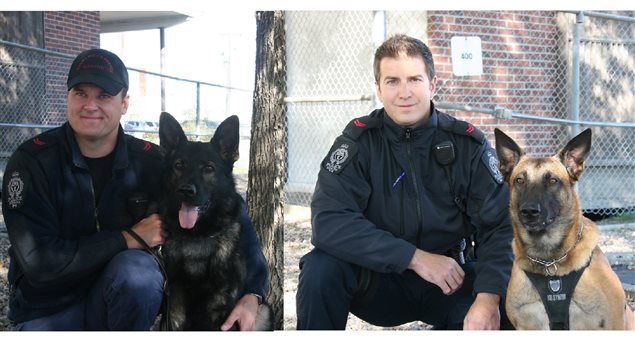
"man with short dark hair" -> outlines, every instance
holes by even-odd
[[[157,146],[124,133],[119,121],[129,106],[127,69],[117,55],[102,49],[92,49],[80,53],[72,63],[67,80],[68,122],[23,143],[9,159],[3,180],[3,213],[11,244],[9,276],[10,287],[9,316],[16,330],[148,330],[153,326],[162,303],[164,279],[158,262],[143,246],[156,247],[164,242],[165,235],[156,205],[161,193],[162,157]],[[254,230],[243,208],[241,218],[242,228],[241,245],[246,252],[248,264],[248,278],[243,297],[236,306],[228,324],[238,321],[241,329],[249,329],[255,316],[259,300],[264,295],[268,272],[261,250]],[[127,232],[130,227],[144,242],[138,241]]]
[[[508,324],[502,307],[512,262],[511,244],[512,230],[508,215],[508,190],[497,167],[495,152],[478,129],[437,110],[432,101],[437,84],[432,54],[423,41],[404,35],[397,35],[388,39],[376,50],[374,65],[376,91],[385,107],[350,122],[323,160],[311,205],[314,249],[302,258],[297,297],[297,329],[344,329],[349,312],[375,325],[394,326],[417,320],[445,329],[497,329]],[[476,260],[469,260],[472,235],[474,239]]]

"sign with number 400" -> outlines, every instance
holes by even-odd
[[[452,66],[454,75],[459,76],[480,76],[483,72],[483,67],[481,41],[480,37],[474,36],[465,37],[463,36],[453,36],[451,40]]]

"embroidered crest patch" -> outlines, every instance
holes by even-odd
[[[490,148],[484,152],[482,158],[483,163],[484,163],[491,175],[498,184],[502,183],[504,179],[502,174],[499,169],[499,161],[493,148]]]
[[[354,157],[357,152],[357,147],[355,143],[341,137],[335,141],[328,154],[321,164],[323,168],[332,173],[339,174],[348,163]]]
[[[25,186],[24,181],[20,172],[15,170],[10,176],[11,177],[8,182],[6,186],[5,191],[7,195],[7,204],[10,209],[17,209],[23,206],[24,201],[24,197]]]

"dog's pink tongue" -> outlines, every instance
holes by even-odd
[[[183,203],[179,211],[179,221],[181,228],[186,229],[192,229],[196,223],[198,216],[198,206],[189,206]]]

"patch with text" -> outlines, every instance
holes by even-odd
[[[14,171],[10,174],[10,178],[7,182],[4,192],[7,196],[6,200],[7,204],[10,209],[17,209],[22,207],[24,203],[26,186],[25,184],[24,175],[19,171]]]
[[[483,153],[482,160],[484,164],[487,168],[491,175],[498,184],[502,183],[504,179],[502,174],[499,169],[499,161],[497,157],[495,149],[489,148]]]
[[[339,174],[356,154],[357,152],[357,147],[356,143],[343,137],[338,137],[329,151],[328,155],[325,158],[322,163],[322,167],[326,170],[332,173]]]

